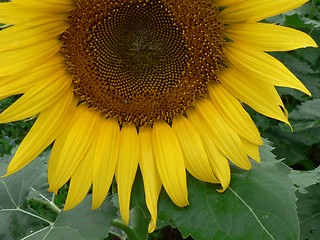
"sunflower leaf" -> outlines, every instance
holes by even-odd
[[[0,179],[0,239],[6,240],[25,239],[23,240],[62,239],[103,239],[108,235],[111,224],[116,215],[116,210],[109,198],[97,211],[91,211],[91,201],[89,196],[78,206],[70,211],[62,212],[54,205],[56,212],[53,217],[46,208],[41,215],[29,206],[34,201],[39,203],[41,198],[45,203],[41,204],[49,207],[55,204],[47,198],[52,195],[47,192],[47,178],[46,173],[47,171],[45,161],[48,157],[48,153],[45,153],[21,170],[13,175]],[[3,174],[3,170],[7,168],[8,163],[13,156],[4,156],[0,161],[1,174]]]
[[[292,170],[289,175],[290,178],[297,187],[298,185],[298,191],[301,193],[308,193],[308,191],[306,189],[307,187],[318,184],[320,183],[320,167],[319,165],[316,169],[308,171],[304,171]]]
[[[39,172],[45,171],[44,165],[42,159],[39,158],[17,173],[5,178],[0,178],[0,230],[0,239],[10,240],[13,239],[19,239],[24,236],[45,226],[48,225],[49,221],[35,214],[27,205],[27,198],[30,190],[34,182],[38,180]],[[8,163],[12,156],[5,155],[0,161],[0,169],[2,170],[6,169]]]
[[[307,169],[313,169],[315,166],[318,158],[317,154],[319,147],[320,123],[320,114],[318,109],[320,108],[320,99],[317,98],[304,102],[289,114],[290,121],[294,130],[293,134],[290,129],[277,126],[270,126],[266,131],[261,134],[271,140],[277,147],[274,152],[279,156],[286,158],[284,162],[291,166],[298,164],[302,164]]]
[[[144,209],[141,208],[143,207],[137,206],[130,210],[130,224],[133,230],[136,232],[140,239],[148,239],[148,225],[150,218]]]
[[[45,236],[46,240],[62,239],[60,240],[77,239],[81,240],[84,239],[89,240],[102,239],[108,235],[109,230],[112,221],[116,214],[116,209],[112,205],[111,201],[107,200],[98,210],[92,211],[90,207],[91,202],[90,197],[86,197],[84,201],[79,205],[73,209],[69,211],[62,212],[57,218],[55,222],[50,225],[27,236],[22,239],[29,240],[41,240]]]
[[[299,227],[296,208],[296,198],[294,193],[296,189],[288,176],[290,169],[280,161],[270,152],[272,148],[266,143],[261,149],[262,163],[259,165],[255,163],[251,171],[245,171],[234,169],[230,187],[222,194],[216,191],[216,186],[198,181],[191,177],[188,180],[189,198],[190,206],[183,208],[178,208],[170,200],[163,192],[159,201],[159,218],[164,221],[168,222],[174,227],[179,229],[182,233],[184,237],[191,235],[195,240],[222,239],[298,239],[299,235]]]
[[[320,224],[319,226],[320,218],[320,185],[316,184],[311,186],[307,188],[308,194],[297,193],[298,199],[297,203],[298,209],[298,214],[300,222],[301,235],[300,239],[316,240],[320,239]]]
[[[307,129],[314,127],[320,126],[320,115],[319,111],[320,107],[320,99],[314,99],[305,102],[295,110],[291,112],[290,117],[292,120],[292,124],[295,131],[299,131]]]

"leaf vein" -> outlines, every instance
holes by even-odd
[[[230,186],[228,187],[231,192],[247,207],[257,221],[258,223],[265,232],[269,235],[272,240],[276,240],[275,239],[271,233],[265,228],[260,220],[251,207],[242,199],[240,195],[238,195]]]

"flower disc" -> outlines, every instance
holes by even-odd
[[[107,1],[97,0],[93,1],[79,0],[70,18],[70,28],[62,35],[64,44],[62,50],[68,66],[68,71],[72,74],[76,93],[81,101],[86,102],[90,108],[96,109],[106,117],[116,117],[122,126],[125,123],[133,123],[139,127],[153,124],[157,120],[171,121],[174,115],[185,114],[188,107],[193,105],[195,99],[204,95],[207,91],[207,83],[217,80],[217,73],[220,68],[224,67],[222,47],[225,38],[222,32],[222,26],[217,17],[217,9],[209,3],[202,1],[163,1],[137,0]]]

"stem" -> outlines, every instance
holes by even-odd
[[[117,233],[113,231],[109,231],[110,234],[120,239],[121,240],[126,240],[126,237]]]
[[[120,220],[116,219],[112,221],[111,225],[120,229],[124,231],[126,234],[129,240],[142,240],[135,231],[128,226],[122,223]]]
[[[318,0],[312,0],[311,5],[309,16],[310,19],[313,19],[315,10],[316,8],[316,1]]]

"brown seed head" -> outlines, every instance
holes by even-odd
[[[223,25],[219,22],[217,9],[209,1],[169,0],[118,0],[114,1],[96,0],[78,0],[76,9],[70,15],[70,27],[62,36],[63,45],[62,49],[68,69],[73,77],[75,94],[91,108],[96,109],[107,118],[116,117],[121,125],[132,121],[137,127],[152,125],[155,120],[162,120],[170,122],[175,115],[185,114],[188,108],[193,105],[195,99],[201,97],[206,93],[208,82],[217,80],[217,72],[224,67],[224,57],[222,46],[225,40],[223,33]]]

